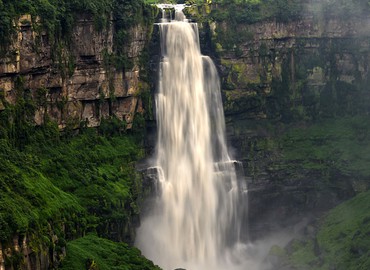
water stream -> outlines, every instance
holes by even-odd
[[[158,173],[158,193],[151,213],[142,219],[142,226],[138,229],[136,244],[146,256],[164,269],[184,268],[189,270],[212,269],[245,269],[245,262],[242,258],[245,246],[240,239],[243,234],[241,224],[246,214],[246,188],[244,182],[240,180],[236,169],[240,164],[229,157],[225,136],[225,123],[221,97],[219,79],[216,68],[210,58],[201,54],[200,50],[197,23],[189,23],[182,11],[183,5],[170,5],[162,8],[163,17],[158,26],[160,31],[162,60],[160,64],[159,87],[156,99],[156,113],[158,129],[157,152],[154,166]],[[174,20],[171,19],[171,12],[166,12],[166,8],[175,8]]]

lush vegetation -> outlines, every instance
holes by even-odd
[[[313,269],[317,270],[338,269],[347,269],[351,270],[364,269],[369,269],[370,265],[370,240],[369,236],[370,232],[370,192],[367,191],[340,205],[332,210],[323,218],[318,223],[317,233],[313,236],[308,237],[298,240],[294,240],[285,251],[280,252],[279,256],[282,264],[292,266],[298,269]]]
[[[68,226],[67,231],[75,230],[74,221],[80,222],[79,217],[84,213],[84,209],[79,203],[77,198],[73,195],[65,192],[56,186],[52,179],[44,175],[40,169],[40,162],[39,157],[28,152],[22,152],[10,146],[6,140],[1,139],[0,160],[1,164],[0,173],[0,186],[2,191],[0,198],[0,241],[5,242],[10,241],[13,234],[18,233],[23,234],[38,230],[47,225],[50,220],[57,224],[65,220],[73,226]]]
[[[85,269],[98,270],[152,270],[159,270],[159,267],[154,266],[152,262],[145,259],[140,253],[138,249],[130,247],[124,243],[116,243],[106,239],[99,238],[96,236],[91,234],[73,241],[72,241],[67,244],[67,253],[68,255],[62,263],[60,269],[67,270]]]
[[[235,0],[233,1],[213,1],[213,3],[217,3],[219,7],[212,10],[210,15],[212,19],[219,22],[227,20],[228,22],[239,23],[252,23],[263,20],[267,20],[275,18],[279,21],[288,21],[296,19],[300,14],[302,6],[301,7],[302,0],[259,0],[239,1]]]
[[[142,142],[144,119],[142,115],[136,115],[131,131],[126,131],[125,123],[115,118],[103,119],[98,129],[87,129],[82,122],[78,132],[74,129],[77,125],[66,119],[67,127],[61,132],[55,123],[44,117],[45,124],[40,127],[35,127],[34,118],[36,109],[46,104],[45,96],[47,89],[43,88],[35,90],[25,89],[22,76],[15,76],[14,81],[15,104],[11,104],[7,102],[0,88],[0,101],[2,108],[0,112],[0,225],[0,242],[3,248],[13,247],[13,237],[27,238],[27,243],[33,252],[31,256],[42,254],[54,254],[53,267],[57,267],[67,243],[91,232],[99,236],[90,236],[67,246],[71,251],[64,265],[65,269],[158,269],[140,255],[138,250],[129,248],[126,244],[116,244],[100,237],[132,243],[138,220],[139,209],[138,205],[141,199],[141,177],[135,169],[135,162],[143,156]],[[104,53],[104,67],[109,73],[112,68],[125,69],[133,66],[126,52],[130,37],[130,27],[140,24],[145,27],[152,24],[155,9],[138,0],[84,0],[80,1],[68,0],[58,1],[50,0],[20,1],[0,0],[0,44],[1,56],[12,54],[9,46],[15,38],[16,25],[23,14],[30,14],[26,21],[21,21],[22,25],[31,25],[36,34],[45,30],[52,50],[52,57],[61,57],[57,54],[71,46],[71,38],[76,21],[82,16],[93,19],[96,31],[103,31],[113,23],[114,50],[112,54]],[[16,269],[24,262],[22,253],[9,249],[5,257],[5,266]],[[114,260],[106,260],[106,255],[102,256],[100,249],[91,254],[92,247],[104,247]],[[148,102],[147,82],[141,82],[140,89],[144,102]],[[90,248],[90,253],[80,253],[84,245]],[[85,258],[77,257],[82,254],[88,254],[89,266]],[[142,80],[148,76],[143,64]],[[145,54],[138,61],[145,61]],[[39,44],[36,39],[35,46]]]
[[[34,224],[46,222],[57,214],[72,214],[76,212],[86,214],[84,224],[86,230],[97,230],[101,235],[110,236],[107,230],[108,224],[122,224],[117,228],[122,230],[129,221],[132,215],[138,214],[136,203],[140,190],[140,179],[135,171],[133,162],[142,157],[143,153],[140,147],[140,136],[112,134],[110,130],[108,136],[102,135],[95,130],[86,129],[79,135],[69,139],[60,137],[57,128],[53,123],[49,123],[47,127],[29,128],[32,133],[28,142],[22,145],[22,149],[12,146],[9,140],[5,138],[1,139],[1,180],[2,192],[0,209],[4,227],[7,223],[7,233],[2,236],[2,240],[8,240],[14,232],[27,232]],[[104,125],[99,131],[103,134],[108,128]]]
[[[143,156],[140,133],[129,134],[124,132],[123,123],[114,118],[103,122],[99,129],[95,130],[82,128],[78,136],[70,126],[61,134],[54,123],[47,120],[44,127],[34,127],[32,119],[36,105],[29,91],[22,88],[22,78],[18,77],[16,81],[17,103],[13,105],[4,103],[4,97],[0,97],[6,108],[0,115],[0,231],[0,242],[11,243],[13,234],[28,235],[34,249],[43,244],[46,249],[55,244],[50,238],[54,234],[58,236],[57,248],[67,247],[67,257],[63,263],[63,269],[154,269],[152,263],[143,260],[138,251],[99,237],[105,237],[117,240],[131,240],[132,218],[137,215],[141,186],[140,179],[134,168],[134,162]],[[282,80],[273,82],[276,95],[269,98],[277,100],[276,107],[270,106],[267,111],[268,116],[284,121],[271,128],[274,138],[262,138],[254,142],[249,139],[244,143],[251,146],[242,148],[253,151],[241,155],[250,157],[248,164],[253,167],[253,160],[268,153],[271,167],[262,169],[271,172],[283,170],[293,174],[298,172],[319,171],[322,177],[316,184],[318,190],[325,185],[334,188],[342,188],[332,176],[334,171],[346,176],[351,175],[359,180],[356,192],[368,188],[361,180],[369,178],[370,174],[368,154],[370,150],[369,128],[370,124],[368,117],[354,115],[363,113],[366,102],[359,103],[358,95],[355,100],[348,95],[349,91],[356,92],[357,88],[347,83],[336,81],[336,74],[332,74],[333,79],[319,95],[306,96],[304,100],[313,104],[295,104],[296,96],[292,96],[289,69],[292,60],[288,57],[283,65]],[[53,43],[67,43],[76,19],[82,13],[89,13],[94,20],[96,29],[101,31],[110,23],[111,13],[115,22],[115,55],[106,55],[107,65],[113,65],[118,68],[129,68],[131,64],[123,50],[129,39],[127,27],[152,18],[152,10],[143,5],[142,1],[108,0],[62,0],[15,1],[0,0],[0,43],[3,50],[9,45],[15,32],[14,23],[22,14],[31,13],[35,31],[47,30]],[[323,222],[315,240],[298,241],[286,260],[300,269],[330,269],[334,267],[346,269],[368,269],[369,243],[367,239],[369,232],[369,193],[363,193],[351,201],[332,211]],[[263,20],[292,21],[301,15],[303,0],[267,0],[215,1],[185,1],[199,4],[203,13],[203,4],[208,3],[203,20],[221,23],[227,21],[230,28],[217,27],[215,44],[219,44],[223,49],[237,51],[238,44],[254,37],[241,26]],[[309,7],[313,14],[323,13],[331,16],[358,15],[369,8],[368,1],[333,1],[329,0],[320,5]],[[296,55],[296,86],[303,86],[307,71],[332,63],[333,52],[325,58]],[[231,64],[231,71],[244,85],[259,87],[264,78],[249,82],[242,77],[246,72],[245,67]],[[240,108],[264,105],[262,98],[246,96],[250,103],[241,103]],[[223,85],[233,90],[234,86],[231,78]],[[140,130],[143,118],[133,126]],[[299,127],[288,126],[293,121],[300,122]],[[252,128],[238,125],[236,131]],[[257,173],[254,168],[248,168],[250,174]],[[97,234],[78,238],[88,232]],[[226,94],[230,96],[240,93],[230,91]],[[7,262],[16,266],[18,262]],[[261,52],[268,49],[261,46]],[[142,61],[147,61],[144,54]]]
[[[370,4],[368,0],[357,0],[353,1],[339,0],[315,1],[309,2],[302,0],[211,0],[193,0],[184,2],[195,3],[196,7],[188,9],[189,16],[199,22],[205,23],[205,27],[214,22],[218,23],[216,28],[209,32],[207,37],[212,39],[213,51],[217,54],[224,51],[229,53],[234,51],[236,56],[239,57],[241,52],[240,46],[244,43],[253,40],[253,33],[248,30],[248,25],[263,21],[274,21],[278,23],[286,23],[293,22],[304,17],[311,16],[316,20],[323,20],[323,18],[337,18],[345,20],[355,17],[367,16],[370,11]]]
[[[14,38],[16,33],[16,24],[21,15],[30,14],[32,19],[32,25],[36,31],[46,30],[52,45],[54,44],[69,43],[72,31],[77,19],[84,15],[91,15],[97,30],[102,31],[111,23],[111,19],[116,20],[117,41],[117,47],[124,38],[125,30],[142,19],[151,19],[149,6],[144,5],[143,0],[31,0],[33,1],[23,0],[14,1],[12,0],[0,0],[0,47],[2,54],[6,51]]]
[[[17,90],[17,102],[13,105],[9,104],[2,98],[6,108],[0,112],[0,186],[0,240],[3,245],[11,244],[13,235],[28,236],[29,245],[37,253],[42,245],[45,250],[65,247],[66,241],[82,236],[87,232],[94,232],[101,236],[116,240],[132,242],[134,233],[135,221],[137,217],[141,191],[141,179],[135,168],[135,162],[143,156],[142,143],[142,123],[134,124],[133,130],[128,133],[123,129],[124,124],[115,118],[104,120],[98,130],[81,127],[78,135],[69,127],[61,134],[56,124],[46,119],[45,126],[35,127],[32,118],[36,106],[27,91],[18,85]],[[13,258],[7,257],[6,263],[15,267],[21,262]],[[57,236],[58,242],[53,241],[53,235]]]
[[[51,0],[42,0],[32,1],[22,0],[20,1],[4,0],[0,2],[0,24],[1,38],[0,43],[3,49],[6,49],[10,43],[16,30],[13,23],[23,14],[30,14],[34,23],[35,31],[38,28],[37,18],[40,18],[42,28],[47,30],[51,39],[59,40],[70,35],[76,19],[81,13],[89,13],[93,14],[97,26],[102,27],[108,23],[109,13],[112,7],[111,0],[96,0],[90,1],[86,0],[82,1],[66,0],[61,1]]]
[[[370,127],[370,122],[367,116],[359,116],[355,117],[348,117],[330,120],[321,121],[312,125],[291,129],[285,134],[280,142],[280,146],[283,150],[283,157],[289,163],[297,164],[302,170],[307,169],[334,169],[339,171],[344,175],[352,175],[357,178],[366,178],[370,177],[370,169],[368,165],[370,160],[367,154],[370,150],[370,139],[368,135]]]
[[[247,160],[247,172],[253,177],[258,177],[260,173],[267,172],[272,175],[276,185],[282,185],[291,181],[296,181],[293,183],[308,185],[318,193],[333,190],[339,200],[347,198],[356,192],[365,191],[369,186],[368,181],[370,174],[369,165],[370,138],[368,134],[370,123],[367,115],[360,115],[340,118],[326,119],[314,122],[298,122],[291,124],[284,124],[280,122],[268,120],[239,120],[235,126],[235,132],[240,138],[238,154]],[[252,137],[244,135],[245,131],[254,130],[262,135]]]
[[[213,0],[211,1],[194,1],[200,4],[200,2],[209,2],[221,8],[222,10],[214,9],[215,12],[212,17],[216,20],[223,20],[227,19],[228,22],[235,20],[241,23],[251,23],[262,20],[277,19],[277,21],[290,21],[296,19],[305,12],[314,13],[315,16],[322,12],[326,16],[336,16],[347,17],[353,15],[362,15],[369,11],[370,7],[368,0],[359,0],[351,1],[341,0],[315,1],[307,4],[307,1],[301,0]]]

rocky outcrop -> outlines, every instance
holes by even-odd
[[[308,218],[316,216],[370,186],[368,173],[355,169],[347,170],[348,163],[355,163],[365,158],[360,156],[349,158],[341,154],[353,150],[344,149],[339,143],[349,143],[348,149],[355,146],[352,139],[339,139],[335,136],[330,136],[328,128],[338,129],[338,135],[345,131],[341,124],[334,125],[346,118],[364,116],[370,114],[370,68],[370,28],[365,26],[370,25],[370,16],[340,18],[331,16],[325,17],[314,14],[305,14],[300,19],[284,22],[273,20],[263,21],[252,24],[239,24],[236,30],[229,22],[211,23],[204,29],[211,38],[214,50],[215,59],[219,64],[229,143],[235,149],[234,154],[236,158],[243,161],[249,188],[249,202],[250,236],[255,239],[281,228],[294,228],[294,224]],[[326,145],[333,145],[332,151],[338,153],[319,158],[321,149]],[[224,33],[232,33],[237,32],[238,40],[225,40]],[[323,132],[310,135],[313,126]],[[367,124],[362,121],[358,130],[365,128]],[[296,154],[311,149],[306,156]],[[369,141],[365,139],[361,144],[368,145]],[[300,129],[308,132],[292,133]],[[334,124],[320,126],[322,122]],[[293,153],[292,148],[298,149]],[[352,129],[353,133],[359,132]]]
[[[13,269],[52,269],[57,269],[60,262],[66,255],[66,243],[64,239],[59,239],[58,236],[50,228],[48,240],[34,232],[29,235],[14,234],[12,243],[2,244],[0,242],[0,270]]]
[[[221,57],[221,63],[220,68],[223,80],[226,114],[242,114],[248,118],[292,120],[288,118],[302,117],[292,110],[302,110],[306,117],[314,118],[326,113],[333,115],[342,110],[355,110],[354,105],[347,100],[348,92],[357,90],[361,91],[361,99],[370,99],[366,86],[369,80],[369,43],[370,29],[361,26],[370,24],[370,17],[357,18],[349,20],[335,19],[317,20],[313,17],[308,17],[298,21],[280,23],[275,21],[261,22],[251,25],[243,25],[239,31],[245,33],[243,41],[232,50],[224,50],[221,44],[218,48],[218,52]],[[331,85],[338,91],[332,95],[333,100],[339,108],[332,107],[330,112],[325,109],[324,99]],[[220,27],[224,31],[230,31],[226,23],[215,28]],[[347,93],[342,93],[340,88],[348,88]],[[364,105],[361,109],[368,112]],[[287,106],[286,110],[291,110],[285,112],[283,106]]]
[[[118,69],[108,63],[110,57],[114,52],[114,22],[106,29],[100,32],[95,30],[93,19],[87,15],[82,15],[75,26],[72,36],[68,44],[61,43],[57,46],[51,46],[50,38],[46,32],[34,32],[29,14],[20,18],[18,24],[19,30],[17,38],[11,47],[6,58],[0,59],[0,90],[4,98],[0,104],[0,110],[4,110],[6,104],[16,104],[18,92],[17,80],[22,81],[22,90],[31,96],[36,106],[34,119],[35,125],[41,125],[46,117],[57,122],[60,128],[64,128],[69,125],[75,128],[83,122],[90,127],[99,126],[101,119],[115,116],[121,120],[126,120],[129,128],[132,123],[135,112],[143,110],[138,96],[140,89],[140,76],[139,57],[148,40],[148,27],[141,25],[137,25],[127,30],[127,46],[123,49],[131,68]]]

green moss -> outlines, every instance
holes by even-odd
[[[66,220],[70,233],[69,237],[75,237],[79,235],[85,230],[96,230],[100,235],[109,236],[108,225],[113,224],[122,224],[121,234],[129,234],[126,224],[130,223],[130,219],[133,215],[137,215],[137,201],[140,195],[141,186],[141,180],[134,167],[134,162],[143,156],[144,152],[141,148],[141,135],[142,127],[136,126],[135,133],[123,135],[119,123],[111,123],[107,121],[108,128],[103,125],[98,131],[93,129],[82,129],[80,134],[75,137],[61,136],[55,124],[47,121],[44,127],[34,127],[26,121],[28,113],[24,109],[24,102],[18,102],[15,109],[11,107],[0,113],[1,126],[0,139],[0,161],[2,165],[0,169],[0,184],[2,192],[0,198],[0,222],[4,227],[0,240],[9,241],[14,232],[27,233],[32,230],[37,231],[48,224],[51,220]],[[15,135],[27,134],[20,142]],[[81,224],[76,226],[75,221]]]
[[[269,255],[271,255],[281,257],[285,255],[286,253],[284,249],[279,246],[275,245],[274,245],[270,248]]]
[[[370,177],[370,169],[368,165],[370,161],[367,154],[370,150],[370,139],[367,135],[367,131],[370,125],[369,118],[358,116],[324,121],[304,127],[291,129],[282,137],[281,144],[283,151],[284,159],[291,162],[293,161],[301,163],[303,168],[312,168],[316,167],[325,168],[336,168],[344,174],[351,174],[366,177]]]
[[[222,58],[221,63],[228,71],[228,74],[223,83],[223,89],[234,89],[236,88],[241,89],[257,89],[261,82],[260,74],[256,71],[249,68],[248,65],[240,61],[235,61],[223,59]]]
[[[297,240],[293,240],[292,247],[293,253],[290,257],[290,262],[295,266],[300,268],[298,269],[307,269],[307,265],[311,264],[315,261],[316,257],[314,253],[313,245],[313,241],[303,242]]]
[[[370,260],[368,255],[370,254],[370,239],[367,237],[370,232],[370,192],[364,192],[354,198],[332,210],[325,219],[324,223],[317,236],[318,242],[323,252],[326,256],[325,263],[337,265],[344,269],[347,265],[347,269],[359,269],[356,261],[358,260],[363,261],[362,258],[367,258],[367,265],[370,265]]]
[[[297,242],[289,256],[290,264],[301,269],[319,269],[323,270],[334,269],[348,269],[352,270],[363,269],[367,269],[370,265],[370,239],[368,236],[370,232],[370,191],[361,193],[348,201],[343,203],[332,210],[322,220],[316,237],[317,239],[316,256],[314,252],[313,240],[309,240],[305,242]]]
[[[111,0],[107,0],[99,1],[95,0],[91,1],[57,1],[53,0],[31,1],[19,0],[21,1],[4,1],[0,7],[0,13],[2,18],[0,21],[2,35],[0,40],[1,48],[4,49],[10,44],[15,33],[15,26],[13,21],[18,19],[21,15],[30,14],[32,17],[34,29],[38,31],[45,29],[48,32],[51,43],[58,42],[62,39],[66,39],[70,38],[72,29],[74,25],[77,16],[82,12],[93,15],[93,17],[95,24],[100,30],[103,25],[107,27],[110,15]],[[35,19],[39,17],[41,24]]]
[[[72,216],[84,214],[84,209],[78,202],[76,197],[62,190],[55,185],[52,180],[40,171],[40,160],[37,156],[14,149],[4,140],[1,141],[0,160],[1,164],[0,177],[0,184],[2,192],[0,198],[0,219],[6,228],[2,233],[0,240],[7,242],[13,233],[28,233],[31,229],[36,230],[46,226],[49,221],[53,220],[57,223],[63,219],[73,220]]]
[[[94,235],[88,235],[84,237],[67,243],[67,256],[62,263],[61,269],[65,270],[86,269],[113,270],[159,270],[161,269],[148,260],[143,257],[138,249],[131,247],[123,243],[116,243],[105,239],[99,238]]]
[[[232,90],[224,91],[226,99],[224,102],[224,105],[225,113],[230,114],[235,114],[243,112],[248,112],[253,113],[253,111],[257,111],[262,107],[263,103],[263,101],[261,97],[256,95],[257,94],[253,91]]]

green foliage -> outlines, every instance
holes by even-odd
[[[268,20],[274,18],[279,21],[288,21],[297,19],[302,9],[301,0],[234,0],[232,1],[221,0],[212,2],[219,4],[218,8],[212,10],[210,17],[216,21],[224,21],[238,23],[252,23],[263,20]]]
[[[122,121],[117,118],[118,117],[113,116],[110,118],[103,118],[101,121],[99,128],[98,127],[99,134],[106,136],[120,135],[124,133],[126,131],[126,127],[127,125],[125,121]]]
[[[22,14],[31,14],[35,30],[40,29],[36,18],[39,17],[41,21],[42,28],[48,31],[49,37],[51,41],[57,41],[67,37],[70,35],[76,18],[81,12],[93,15],[96,25],[107,25],[110,14],[110,4],[111,0],[82,0],[84,1],[66,0],[59,1],[53,0],[45,0],[29,1],[25,0],[11,1],[6,0],[0,7],[0,28],[1,36],[0,42],[2,50],[5,50],[9,45],[15,32],[15,23]]]
[[[320,223],[316,237],[316,244],[311,240],[300,242],[292,248],[291,254],[287,257],[291,265],[300,269],[313,269],[317,270],[338,269],[354,270],[361,269],[368,269],[370,266],[370,238],[368,237],[370,232],[370,191],[360,193],[360,194],[348,201],[343,203],[329,212],[326,217],[324,217]]]
[[[40,168],[45,175],[54,181],[55,185],[61,189],[70,193],[77,197],[79,202],[88,212],[87,221],[90,229],[96,228],[101,235],[109,236],[107,229],[109,224],[126,224],[134,213],[134,207],[138,198],[138,194],[140,187],[140,179],[134,168],[133,163],[143,155],[142,150],[138,147],[139,143],[134,136],[119,136],[113,133],[108,134],[112,138],[108,138],[97,134],[95,130],[88,130],[69,141],[62,140],[59,144],[55,144],[51,147],[47,145],[39,145],[30,149],[42,158],[42,167]]]
[[[150,4],[154,4],[159,3],[162,1],[154,0],[144,0],[145,3]]]
[[[340,0],[314,1],[309,4],[303,0],[213,0],[211,1],[195,1],[198,7],[198,12],[193,12],[193,14],[198,14],[195,19],[204,22],[218,22],[217,26],[215,39],[213,43],[218,44],[229,51],[235,47],[236,50],[244,42],[248,39],[242,32],[246,25],[264,21],[274,21],[286,23],[298,20],[303,16],[311,15],[318,20],[324,17],[331,17],[340,18],[344,20],[360,16],[367,16],[370,12],[370,8],[368,0],[356,0],[352,1]]]
[[[370,151],[370,138],[368,135],[370,124],[368,117],[356,116],[358,117],[352,117],[323,121],[309,126],[291,129],[283,137],[281,141],[281,146],[283,150],[284,159],[290,162],[294,162],[306,169],[319,168],[334,168],[346,175],[350,174],[362,177],[370,177],[370,168],[368,165],[370,161],[367,153]]]
[[[126,224],[129,223],[132,215],[137,215],[137,201],[140,195],[141,186],[141,180],[134,167],[134,162],[143,156],[143,152],[140,147],[141,141],[134,135],[119,136],[120,132],[113,123],[110,127],[108,133],[101,129],[100,134],[94,129],[85,129],[82,134],[69,139],[61,137],[55,123],[47,122],[43,127],[20,127],[13,124],[2,126],[2,134],[0,152],[0,186],[2,191],[0,198],[0,208],[1,240],[7,240],[15,232],[27,233],[31,230],[37,230],[52,220],[64,220],[70,224],[68,238],[75,237],[81,234],[80,230],[97,231],[100,235],[109,236],[108,226],[112,224],[120,224],[120,229],[122,234],[128,233]],[[13,136],[19,132],[26,129],[28,135],[19,148],[19,141],[16,145]],[[3,118],[14,119],[17,112],[7,110],[0,113]],[[73,216],[80,216],[76,220],[80,225],[76,226]]]
[[[365,192],[346,202],[332,210],[326,218],[323,225],[317,235],[317,241],[325,257],[324,263],[328,268],[334,266],[339,269],[367,269],[370,265],[370,240],[368,236],[370,233],[370,192]]]
[[[5,241],[9,240],[11,235],[16,232],[21,233],[25,233],[32,229],[36,230],[46,225],[49,220],[56,220],[68,219],[72,222],[72,216],[83,212],[83,208],[78,203],[76,198],[72,195],[67,193],[56,187],[52,180],[46,176],[40,169],[41,164],[38,156],[28,152],[23,152],[13,148],[6,140],[1,139],[0,160],[1,165],[0,174],[0,186],[2,191],[0,198],[0,214],[1,234],[1,240]]]
[[[313,263],[316,259],[316,257],[314,253],[314,245],[313,241],[304,242],[304,241],[293,240],[291,244],[291,248],[293,251],[294,255],[289,258],[291,263],[298,267],[300,268],[298,269],[307,269],[305,265],[313,264]]]
[[[274,18],[278,21],[284,22],[298,19],[302,11],[307,14],[311,13],[316,16],[324,14],[325,16],[340,17],[344,19],[354,16],[361,16],[369,13],[370,9],[370,5],[368,0],[352,0],[354,1],[339,0],[314,1],[308,5],[306,5],[306,1],[300,0],[212,0],[212,3],[217,4],[220,9],[217,13],[214,13],[216,20],[220,19],[235,20],[242,22],[252,23],[257,21],[273,19]],[[199,1],[198,4],[203,6],[204,2]],[[234,14],[236,18],[231,18]]]
[[[8,0],[3,0],[0,5],[0,48],[3,53],[6,51],[15,36],[16,30],[16,24],[21,15],[28,14],[32,15],[33,25],[34,29],[39,31],[45,29],[48,33],[49,39],[52,45],[61,43],[61,41],[68,42],[71,36],[73,28],[77,20],[82,14],[87,15],[91,15],[94,22],[95,30],[102,31],[109,26],[113,13],[113,18],[117,24],[117,35],[116,46],[120,46],[122,39],[124,30],[143,20],[151,20],[152,7],[144,4],[143,0],[37,0],[33,1],[23,0],[12,1]]]
[[[139,250],[124,243],[116,243],[90,234],[82,238],[72,241],[67,244],[67,256],[63,261],[60,269],[64,270],[87,269],[112,270],[160,270],[160,268],[142,256]]]
[[[23,148],[26,143],[28,142],[33,124],[33,118],[35,109],[35,105],[32,99],[30,91],[23,88],[23,78],[18,76],[15,80],[15,104],[13,105],[7,103],[3,97],[2,102],[5,106],[5,110],[0,113],[0,139],[6,139],[11,145],[19,148]]]
[[[212,1],[212,3],[217,3],[217,5],[213,4],[213,5],[202,3],[198,5],[201,10],[205,8],[206,12],[199,12],[203,15],[198,16],[197,20],[208,22],[216,22],[218,23],[214,33],[212,33],[213,43],[215,46],[214,50],[217,54],[225,50],[229,52],[234,50],[236,57],[240,57],[241,53],[240,46],[248,41],[253,39],[253,35],[246,26],[260,21],[273,20],[280,22],[286,22],[295,20],[299,17],[302,10],[301,0],[272,0],[228,1]]]
[[[115,50],[115,54],[113,62],[117,69],[129,70],[133,68],[133,59],[128,58],[128,54],[125,50],[130,41],[130,36],[129,31],[132,26],[139,24],[145,25],[148,27],[153,27],[154,20],[157,11],[156,8],[150,5],[143,4],[143,1],[131,0],[113,0],[114,9],[112,10],[115,21],[115,33],[114,38]]]
[[[343,72],[338,69],[338,57],[342,59],[347,51],[353,51],[353,59],[354,63],[360,63],[362,57],[361,46],[364,38],[359,38],[356,40],[339,40],[333,44],[328,45],[326,41],[318,41],[319,46],[317,50],[307,49],[307,39],[298,39],[295,48],[281,51],[284,55],[282,63],[277,65],[279,77],[272,73],[272,91],[266,96],[267,106],[267,114],[269,118],[279,119],[286,123],[290,123],[298,121],[315,121],[335,117],[340,117],[348,115],[368,114],[370,97],[367,90],[368,78],[361,78],[360,74],[361,66],[356,66],[346,74],[350,79],[342,79]],[[274,58],[274,52],[269,52],[266,56],[264,55],[260,61],[262,62],[264,57],[268,59]],[[323,85],[319,87],[314,85],[316,82]],[[266,66],[261,70],[269,70]]]

